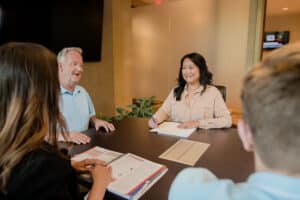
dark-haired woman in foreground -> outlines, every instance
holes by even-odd
[[[205,129],[231,127],[232,121],[230,114],[222,97],[217,88],[211,85],[212,81],[212,75],[208,70],[206,62],[203,56],[197,53],[191,53],[184,56],[181,60],[178,81],[178,86],[172,90],[164,102],[162,106],[149,121],[149,126],[153,128],[157,127],[159,123],[169,119],[172,121],[181,122],[180,128],[194,128],[196,127]]]
[[[58,101],[60,89],[58,78],[58,67],[55,55],[44,47],[36,44],[28,43],[8,43],[0,47],[0,156],[0,199],[62,199],[66,200],[73,199],[80,199],[75,172],[71,165],[70,160],[66,159],[59,153],[56,142],[57,134],[57,124],[61,129],[62,134],[65,126],[59,111]],[[111,173],[111,169],[105,166],[102,162],[94,160],[86,160],[81,162],[72,164],[76,169],[87,170],[91,172],[93,179],[93,185],[88,197],[88,199],[102,199],[107,186],[112,180]]]

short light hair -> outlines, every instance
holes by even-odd
[[[57,62],[60,63],[64,62],[65,59],[67,55],[70,51],[74,51],[79,53],[81,56],[83,51],[80,47],[67,47],[65,48],[64,48],[58,53],[57,58]]]
[[[251,70],[245,78],[242,92],[243,112],[244,118],[253,134],[254,146],[265,165],[273,169],[284,170],[293,173],[300,173],[300,161],[299,157],[300,153],[300,78],[300,43],[296,44],[285,46],[273,52],[265,59]]]

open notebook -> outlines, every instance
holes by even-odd
[[[109,184],[107,190],[112,193],[127,199],[138,199],[149,189],[166,173],[168,169],[163,165],[153,162],[138,156],[130,153],[124,154],[106,149],[99,147],[95,147],[82,153],[75,155],[71,160],[79,161],[88,158],[92,158],[102,160],[108,163],[112,168],[112,174],[115,179],[112,183]]]
[[[179,125],[181,124],[177,122],[162,122],[164,123],[160,124],[158,128],[151,129],[150,131],[153,132],[157,132],[159,134],[163,134],[173,136],[181,137],[185,138],[190,136],[196,129],[197,128],[182,129],[184,128],[178,128],[178,124]]]

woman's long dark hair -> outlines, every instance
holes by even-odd
[[[44,138],[48,135],[48,142],[56,148],[57,131],[63,132],[65,124],[59,110],[59,92],[60,90],[58,76],[58,67],[55,54],[50,51],[41,45],[29,43],[9,43],[0,46],[0,140],[0,191],[5,192],[7,184],[13,168],[23,159],[25,155],[34,150],[43,146],[44,142]],[[60,130],[56,129],[60,126]]]
[[[200,85],[201,85],[205,88],[203,90],[201,93],[202,95],[205,91],[207,86],[208,85],[212,83],[212,73],[208,71],[208,69],[205,58],[200,54],[198,53],[191,53],[184,56],[183,56],[180,62],[180,68],[178,77],[177,82],[178,80],[178,85],[174,90],[174,97],[176,97],[176,101],[180,101],[182,92],[184,91],[184,88],[186,84],[186,82],[183,77],[182,73],[183,63],[185,59],[189,59],[199,68],[200,74],[200,81],[199,79]]]

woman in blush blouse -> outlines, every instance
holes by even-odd
[[[178,79],[178,86],[172,89],[170,93],[158,111],[153,116],[148,123],[150,128],[156,128],[158,124],[166,120],[181,122],[180,128],[194,128],[196,127],[206,129],[231,127],[232,123],[232,119],[220,92],[217,88],[212,85],[212,75],[208,70],[206,62],[203,56],[197,53],[191,53],[184,56],[181,60],[181,62]]]

